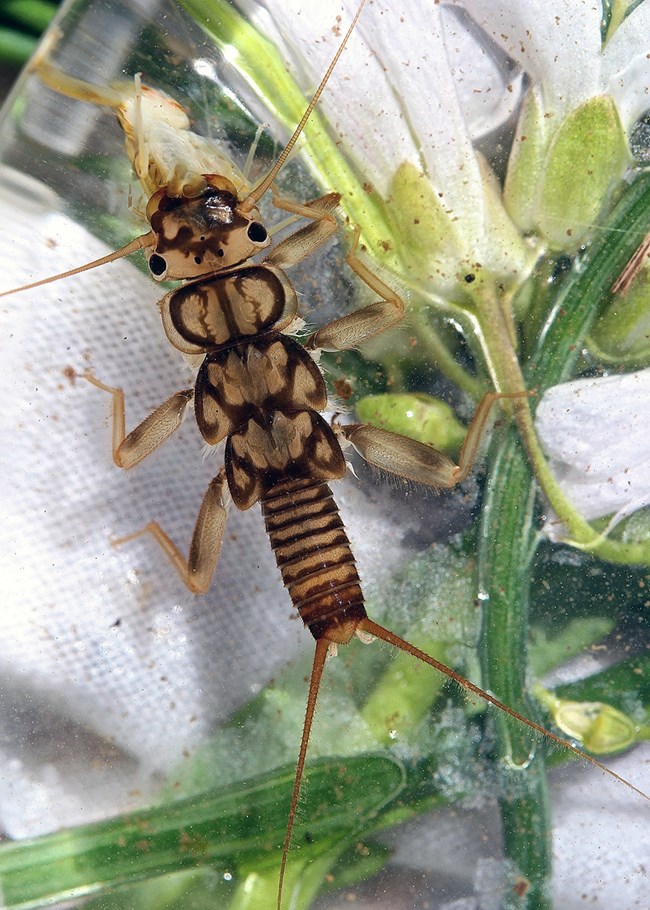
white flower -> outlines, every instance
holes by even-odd
[[[634,373],[573,381],[548,389],[536,412],[536,428],[551,465],[564,492],[587,520],[613,515],[610,527],[618,521],[650,503],[650,448],[647,431],[647,416],[650,410],[650,369]]]
[[[650,2],[641,2],[604,43],[601,34],[602,5],[594,0],[502,0],[487,3],[483,0],[462,0],[462,4],[491,39],[515,60],[528,75],[532,84],[520,117],[509,168],[505,194],[509,212],[523,231],[538,233],[554,248],[575,248],[596,219],[613,186],[622,177],[630,162],[626,133],[648,106],[650,87]]]
[[[372,187],[386,203],[387,244],[396,249],[410,281],[447,294],[463,284],[465,275],[484,276],[512,285],[526,276],[534,258],[503,207],[493,175],[473,144],[474,138],[505,119],[517,104],[519,83],[516,77],[507,93],[495,58],[479,45],[456,14],[428,0],[376,1],[366,6],[319,103],[319,110],[339,138],[346,157],[356,167],[360,186]],[[270,16],[258,18],[257,25],[273,37],[306,92],[313,89],[325,71],[357,4],[353,0],[322,2],[306,7],[298,0],[268,4]],[[331,29],[339,15],[340,31]]]
[[[624,126],[628,129],[648,107],[650,84],[650,4],[642,1],[621,24],[603,46],[601,34],[602,5],[593,0],[495,0],[462,0],[462,5],[491,39],[522,67],[534,85],[540,85],[545,112],[553,117],[556,128],[569,113],[591,98],[607,93],[613,98]]]
[[[371,239],[359,202],[350,201],[349,215],[360,222],[372,247],[392,251],[411,285],[458,303],[468,290],[476,300],[482,287],[463,288],[464,275],[495,281],[507,290],[523,281],[542,246],[573,251],[594,223],[630,162],[627,132],[647,106],[650,87],[650,1],[641,2],[604,41],[601,35],[602,4],[592,0],[458,0],[451,6],[425,0],[377,1],[367,5],[318,105],[357,171],[360,185],[373,188],[386,203],[385,222]],[[355,0],[331,0],[304,7],[304,0],[267,1],[268,14],[256,13],[257,25],[277,43],[306,93],[317,84],[356,8]],[[530,86],[521,109],[503,195],[475,147],[476,140],[499,125],[521,104],[521,73],[525,73]],[[529,248],[523,244],[522,234],[536,240]],[[368,218],[377,221],[376,209]]]

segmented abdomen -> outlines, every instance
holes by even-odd
[[[297,307],[295,292],[282,270],[268,264],[238,267],[231,273],[193,282],[168,295],[163,302],[163,321],[168,338],[180,351],[206,354],[197,376],[194,398],[197,423],[204,440],[213,446],[226,439],[224,463],[229,492],[236,506],[244,511],[260,500],[270,541],[285,584],[298,611],[315,638],[342,644],[349,641],[366,615],[357,570],[346,533],[327,481],[343,477],[347,468],[338,437],[320,414],[327,404],[327,388],[318,365],[300,344],[276,330],[290,321]]]
[[[301,617],[317,640],[325,634],[328,640],[344,643],[349,640],[361,619],[366,617],[358,574],[345,529],[328,483],[308,478],[282,481],[265,492],[261,499],[262,511],[272,547],[285,584]]]

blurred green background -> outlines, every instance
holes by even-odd
[[[58,0],[0,0],[0,99],[4,99],[18,73],[33,51],[40,35],[52,19],[59,5]]]

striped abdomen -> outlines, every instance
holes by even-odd
[[[340,644],[349,641],[359,623],[366,615],[358,574],[347,536],[329,485],[309,478],[281,481],[263,494],[261,503],[267,531],[285,584],[301,617],[316,639],[324,638]]]

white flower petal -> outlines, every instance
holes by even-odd
[[[443,22],[442,7],[428,0],[376,0],[365,8],[319,103],[319,111],[329,121],[362,178],[388,199],[397,169],[408,162],[426,176],[452,222],[460,226],[454,247],[450,243],[450,260],[433,269],[437,275],[456,275],[460,263],[479,262],[487,272],[511,276],[522,268],[521,242],[518,234],[508,235],[505,250],[501,239],[503,218],[495,217],[494,206],[500,204],[486,188],[482,163],[476,154],[459,95],[478,94],[479,81],[474,70],[475,63],[489,70],[490,81],[486,94],[494,90],[494,108],[502,112],[509,109],[503,98],[509,94],[504,78],[499,79],[494,56],[473,39],[459,17],[448,10]],[[324,2],[304,13],[304,0],[287,0],[267,7],[274,25],[260,23],[268,31],[271,26],[293,72],[307,91],[315,87],[325,71],[357,6],[354,0]],[[339,22],[335,33],[331,23]]]
[[[493,43],[461,7],[442,6],[441,10],[448,60],[457,89],[457,95],[469,133],[474,141],[497,130],[512,117],[520,105],[524,90],[524,74],[514,66],[507,54]]]
[[[586,519],[591,519],[614,513],[627,514],[650,503],[650,441],[647,435],[647,415],[650,409],[650,370],[643,370],[635,373],[569,382],[548,390],[539,405],[535,422],[543,447],[549,457],[562,488]]]
[[[556,115],[559,123],[565,114],[600,91],[600,27],[601,7],[598,0],[484,0],[462,0],[461,6],[465,7],[484,31],[526,71],[534,82],[541,85],[546,109]]]
[[[388,37],[388,55],[397,58],[396,49],[421,44],[423,34],[430,51],[452,73],[464,118],[473,139],[479,138],[499,128],[510,118],[519,105],[523,89],[523,75],[514,71],[508,58],[496,45],[488,47],[483,33],[462,9],[434,5],[424,0],[414,0],[407,8],[418,34],[401,30],[406,21],[403,14],[393,7],[374,5],[364,9],[356,30],[375,48],[375,33],[386,30]],[[287,0],[281,5],[266,0],[269,8],[262,8],[257,0],[239,0],[239,4],[258,28],[284,50],[287,61],[301,85],[313,87],[324,71],[346,24],[355,12],[353,0],[327,0],[316,7],[305,7],[305,0]],[[341,66],[355,54],[355,40],[350,42]],[[421,84],[425,98],[431,89],[433,80]],[[445,34],[441,46],[439,18]],[[338,16],[339,28],[335,33],[332,27]],[[432,15],[435,23],[433,31],[428,23]]]
[[[320,110],[340,135],[348,156],[365,171],[368,181],[386,196],[395,170],[406,161],[415,165],[428,176],[436,188],[445,193],[447,203],[459,218],[476,217],[477,196],[482,197],[480,171],[459,104],[442,28],[439,6],[426,0],[415,0],[402,6],[380,0],[365,9],[320,102]],[[353,0],[324,2],[304,13],[304,0],[288,0],[268,7],[291,68],[302,83],[314,88],[325,71],[341,39],[341,33],[357,7]],[[335,34],[332,27],[338,15],[340,27]]]
[[[440,7],[425,0],[417,0],[406,5],[399,11],[391,4],[380,5],[383,14],[374,20],[372,32],[372,46],[390,77],[389,89],[398,99],[402,113],[401,127],[414,135],[420,157],[419,165],[438,193],[443,194],[444,205],[463,223],[463,230],[473,234],[472,226],[482,224],[482,179],[478,162],[458,99],[456,82],[452,74],[440,14]],[[393,142],[391,133],[384,141]],[[392,18],[397,14],[398,27]]]
[[[369,51],[369,46],[375,47],[376,38],[375,29],[383,13],[375,5],[367,11],[373,14],[372,23],[359,21],[319,103],[319,110],[339,135],[346,149],[346,155],[367,171],[365,178],[386,197],[391,177],[404,160],[420,165],[419,150],[410,129],[398,96],[393,93],[390,81],[391,71],[387,70],[380,51],[376,54]],[[327,0],[306,8],[303,0],[285,0],[268,4],[269,19],[260,23],[270,37],[284,52],[289,68],[307,95],[315,89],[326,70],[354,13],[356,3]],[[398,39],[401,32],[398,14],[395,10],[391,25],[394,38]],[[364,35],[371,25],[371,40],[365,41]]]
[[[606,46],[602,60],[602,87],[614,98],[624,126],[628,129],[650,106],[650,2],[646,0],[623,21]]]

